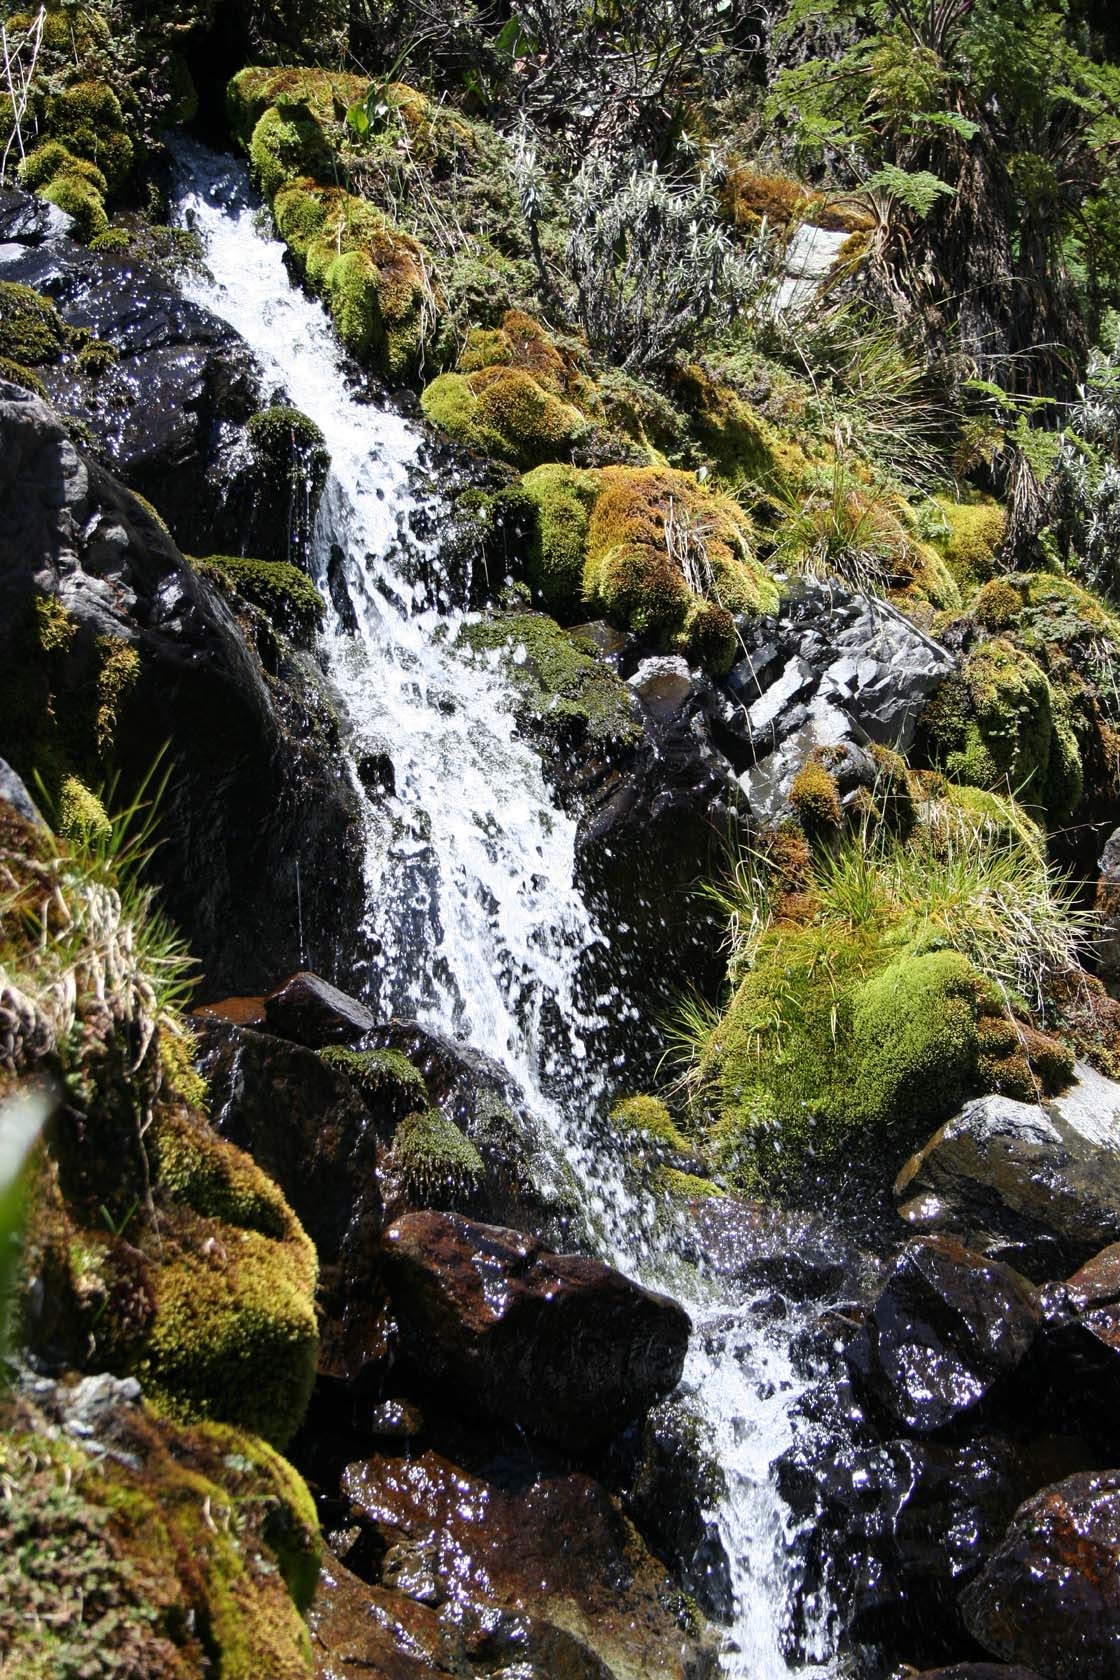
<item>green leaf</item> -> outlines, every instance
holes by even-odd
[[[370,121],[365,99],[356,102],[349,107],[346,113],[346,121],[351,130],[359,137],[363,137],[368,133],[370,126]]]
[[[911,172],[892,164],[886,164],[876,171],[865,184],[868,190],[881,190],[904,205],[920,218],[927,216],[941,196],[954,196],[955,188],[929,171],[924,170]]]

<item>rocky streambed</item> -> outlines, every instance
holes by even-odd
[[[22,1369],[6,1438],[7,1527],[22,1539],[76,1473],[88,1508],[56,1512],[59,1531],[106,1532],[105,1615],[141,1573],[153,1619],[101,1628],[124,1673],[541,1677],[938,1673],[947,1680],[1062,1680],[1119,1674],[1120,1086],[1014,1015],[1013,1070],[932,1129],[919,1083],[940,1070],[907,1068],[898,1131],[807,1169],[783,1200],[751,1194],[644,1091],[660,1050],[659,1010],[688,981],[711,987],[718,918],[679,895],[729,825],[781,821],[807,760],[826,770],[828,821],[883,797],[883,751],[909,752],[927,703],[959,668],[961,654],[888,604],[809,578],[743,625],[734,663],[720,676],[603,619],[570,636],[527,606],[495,617],[492,554],[448,491],[493,487],[486,468],[435,443],[340,353],[321,309],[293,285],[237,168],[186,145],[178,153],[180,219],[202,238],[208,273],[89,251],[34,199],[5,195],[0,277],[53,298],[62,327],[117,352],[95,384],[62,359],[42,375],[48,397],[0,385],[0,568],[6,684],[1,750],[23,771],[48,760],[87,793],[109,744],[129,789],[170,742],[157,877],[205,975],[186,1056],[140,994],[118,1020],[92,970],[79,984],[78,1019],[101,1060],[53,1114],[27,1246]],[[5,781],[1,859],[21,908],[22,964],[79,922],[76,889],[16,777]],[[3,996],[5,1082],[67,1056],[41,996],[9,976]],[[1107,1050],[1115,1005],[1088,974],[1064,1005]],[[29,884],[49,878],[67,909],[54,922]],[[125,1095],[154,1055],[160,1066],[139,1108]],[[86,806],[70,843],[97,839],[97,811]],[[29,1610],[0,1627],[16,1651]]]

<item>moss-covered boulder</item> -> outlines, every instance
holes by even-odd
[[[466,373],[451,372],[440,376],[425,388],[420,401],[426,418],[456,440],[477,451],[526,469],[549,460],[564,459],[591,428],[582,412],[528,372],[515,366],[497,365]]]
[[[522,613],[482,621],[464,628],[460,640],[478,655],[496,654],[518,697],[518,711],[526,726],[558,737],[620,747],[634,744],[643,734],[632,692],[590,645],[542,614]]]
[[[991,498],[975,495],[961,501],[940,498],[936,506],[944,528],[934,539],[965,600],[994,576],[997,553],[1003,541],[1006,523],[1004,509]]]
[[[236,605],[247,601],[265,614],[269,622],[296,641],[308,641],[322,624],[325,608],[322,598],[304,572],[286,562],[259,560],[235,556],[211,556],[195,563],[200,574],[214,583]]]
[[[11,897],[0,945],[0,988],[5,1020],[0,1082],[7,1085],[50,1072],[65,1093],[48,1125],[32,1183],[17,1324],[18,1338],[43,1369],[103,1370],[140,1376],[150,1403],[174,1419],[224,1421],[282,1445],[298,1426],[311,1391],[318,1337],[313,1302],[317,1270],[315,1252],[280,1191],[245,1154],[217,1137],[207,1122],[177,1005],[188,971],[183,951],[110,841],[89,850],[61,845],[2,806],[0,861]]]
[[[10,1395],[0,1401],[0,1640],[8,1666],[26,1680],[78,1680],[79,1676],[111,1673],[123,1680],[186,1680],[211,1671],[232,1680],[267,1674],[275,1680],[309,1680],[313,1670],[309,1633],[303,1620],[318,1576],[320,1544],[314,1502],[299,1476],[266,1444],[246,1432],[215,1424],[181,1428],[155,1418],[123,1385],[101,1376],[71,1389],[40,1384],[34,1401]]]
[[[1042,668],[1007,636],[997,636],[980,642],[966,657],[959,672],[948,679],[929,704],[920,721],[921,748],[953,781],[1010,795],[1027,805],[1044,809],[1051,820],[1060,821],[1074,810],[1082,794],[1083,773],[1077,741],[1062,695],[1054,690]]]

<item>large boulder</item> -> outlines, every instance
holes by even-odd
[[[577,1451],[596,1445],[673,1390],[680,1377],[691,1327],[687,1313],[670,1298],[645,1290],[605,1264],[582,1256],[552,1254],[538,1241],[501,1228],[478,1224],[453,1214],[418,1211],[393,1223],[383,1237],[390,1297],[415,1341],[419,1366],[445,1385],[449,1382],[485,1411]]]
[[[1087,1263],[1064,1284],[1049,1285],[1041,1294],[1047,1321],[1037,1349],[1037,1362],[1044,1388],[1054,1404],[1096,1440],[1104,1451],[1111,1451],[1120,1396],[1120,1244],[1113,1244]]]
[[[915,1230],[951,1233],[981,1252],[1007,1261],[1036,1281],[1063,1275],[1108,1244],[1120,1240],[1120,1086],[1085,1065],[1079,1065],[1076,1085],[1061,1095],[1033,1105],[992,1094],[967,1103],[908,1162],[897,1179],[894,1192],[902,1218]]]
[[[419,1634],[413,1653],[419,1656],[436,1611],[460,1632],[460,1673],[546,1674],[556,1680],[701,1680],[718,1672],[718,1656],[696,1613],[599,1483],[582,1473],[547,1468],[532,1460],[510,1457],[484,1471],[464,1469],[431,1450],[412,1458],[374,1457],[348,1465],[341,1484],[357,1522],[372,1532],[380,1558],[380,1587],[394,1587],[397,1600],[415,1600],[409,1611]],[[412,1671],[391,1666],[381,1671],[405,1679]],[[372,1616],[383,1619],[384,1593]]]
[[[320,1317],[319,1375],[352,1382],[381,1369],[388,1355],[385,1302],[379,1288],[381,1211],[377,1171],[378,1143],[374,1115],[351,1081],[307,1048],[200,1013],[193,1022],[199,1042],[198,1068],[205,1078],[217,1131],[246,1151],[281,1186],[316,1247],[320,1264],[317,1304]]]
[[[858,1386],[895,1426],[918,1435],[940,1430],[975,1409],[1011,1379],[1032,1347],[1041,1321],[1040,1307],[1029,1283],[1009,1267],[969,1251],[949,1238],[926,1238],[908,1243],[888,1269],[882,1286],[845,1352]]]
[[[981,1574],[962,1594],[962,1609],[968,1629],[984,1648],[1003,1661],[1029,1664],[1048,1680],[1116,1680],[1120,1673],[1120,1471],[1077,1474],[1042,1490],[1019,1507],[1002,1543]]]
[[[273,974],[294,967],[302,951],[332,953],[357,920],[362,891],[360,832],[356,798],[330,762],[338,727],[312,667],[285,666],[282,680],[267,681],[223,602],[195,574],[152,512],[72,442],[62,421],[42,401],[18,386],[0,382],[0,751],[26,780],[38,769],[49,780],[70,754],[77,774],[108,774],[109,753],[119,772],[121,802],[142,787],[165,748],[169,780],[160,810],[159,872],[167,909],[188,937],[214,991],[259,990]],[[317,860],[301,873],[299,859]]]

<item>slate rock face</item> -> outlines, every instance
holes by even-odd
[[[1032,1665],[1047,1680],[1114,1680],[1120,1675],[1120,1471],[1077,1474],[1042,1490],[1020,1506],[1000,1547],[979,1577],[962,1595],[963,1618],[974,1637],[997,1658]]]
[[[687,1313],[669,1298],[647,1291],[608,1266],[582,1256],[553,1254],[537,1240],[451,1214],[417,1211],[393,1223],[383,1235],[388,1288],[394,1305],[432,1374],[461,1387],[482,1409],[577,1451],[601,1442],[673,1390],[680,1377],[691,1327]]]
[[[108,636],[129,643],[139,655],[139,677],[120,705],[115,738],[122,800],[142,784],[163,749],[171,772],[160,812],[164,904],[202,963],[213,991],[251,991],[295,962],[302,944],[332,949],[341,930],[355,925],[362,888],[358,810],[351,789],[332,769],[325,746],[325,704],[311,671],[269,685],[224,604],[197,576],[150,510],[72,442],[58,416],[39,399],[16,385],[0,382],[0,667],[26,685],[46,681],[28,662],[19,638],[37,597],[54,597],[76,626],[61,678],[66,695],[83,692],[94,681],[97,638]],[[0,715],[0,751],[22,775],[35,767],[22,761],[28,741],[8,711]],[[294,871],[300,857],[315,857],[318,867],[305,871],[301,890]]]
[[[814,746],[873,741],[906,752],[913,741],[917,718],[927,699],[954,666],[951,654],[911,624],[889,604],[849,593],[841,585],[800,578],[791,581],[779,612],[745,627],[745,656],[731,671],[728,683],[746,709],[746,734],[752,745],[753,764],[740,778],[756,818],[780,817],[792,780]]]
[[[1120,1110],[1120,1086],[1083,1066],[1072,1090],[1043,1104],[1025,1104],[995,1094],[975,1099],[949,1120],[903,1168],[893,1191],[902,1217],[916,1230],[950,1232],[982,1252],[1005,1259],[1036,1281],[1065,1274],[1120,1237],[1120,1128],[1111,1117]]]
[[[931,1238],[909,1242],[896,1258],[845,1354],[859,1385],[896,1425],[918,1434],[939,1430],[975,1408],[1019,1367],[1034,1343],[1042,1315],[1029,1283],[1009,1267],[969,1251],[951,1239]]]

